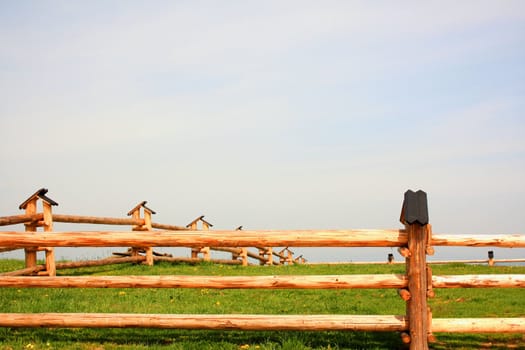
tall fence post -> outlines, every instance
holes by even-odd
[[[42,201],[43,209],[43,224],[44,232],[53,232],[53,224],[52,205],[47,201]],[[56,276],[56,266],[54,248],[52,247],[45,247],[45,257],[46,274],[49,276]]]
[[[405,226],[408,238],[408,255],[406,258],[407,265],[408,289],[410,296],[407,302],[407,314],[409,321],[410,345],[410,350],[428,350],[428,340],[429,324],[427,300],[427,284],[426,255],[426,250],[428,239],[427,233],[428,215],[428,206],[426,193],[420,190],[416,192],[409,190],[404,194],[404,200],[401,215],[401,221]]]
[[[128,216],[132,216],[132,219],[138,220],[142,219],[144,223],[141,225],[133,225],[132,231],[152,231],[152,224],[151,215],[157,213],[146,206],[147,201],[142,201],[127,213]],[[154,264],[153,253],[153,247],[131,247],[131,257],[138,257],[140,252],[141,248],[144,249],[146,258],[145,264],[151,266]],[[141,218],[141,208],[144,214],[144,218]]]
[[[44,188],[41,188],[32,195],[19,206],[19,209],[24,210],[27,215],[35,215],[37,212],[37,203],[39,199],[42,200],[43,211],[42,215],[43,221],[34,220],[25,224],[25,232],[36,232],[38,227],[43,226],[45,232],[51,232],[53,228],[52,206],[57,206],[58,203],[46,196],[48,190]],[[44,250],[46,257],[46,271],[40,272],[43,275],[56,276],[56,270],[54,248],[50,247],[32,247],[30,248],[25,248],[25,260],[26,268],[30,268],[37,269],[37,252]]]

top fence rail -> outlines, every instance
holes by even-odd
[[[209,231],[151,231],[145,232],[99,231],[43,232],[38,234],[12,231],[8,232],[0,232],[0,246],[22,248],[38,246],[63,247],[103,247],[112,246],[163,247],[185,247],[218,246],[240,247],[258,245],[272,247],[286,246],[303,247],[398,247],[405,246],[408,240],[406,230],[283,230],[261,231],[225,231],[221,230]],[[437,246],[473,246],[477,247],[486,246],[516,248],[525,248],[525,235],[447,235],[433,234],[431,244]]]

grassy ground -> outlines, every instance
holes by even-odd
[[[0,288],[0,312],[86,312],[165,313],[182,314],[189,313],[312,314],[405,314],[405,304],[397,295],[396,290],[236,290],[190,289],[21,289]],[[152,329],[16,329],[0,328],[0,349],[232,349],[401,349],[400,335],[394,333],[340,332],[262,332],[162,330]],[[163,263],[152,267],[137,265],[119,265],[58,271],[63,275],[139,275],[144,274],[227,275],[349,274],[404,273],[404,265],[304,265],[267,267],[251,266],[247,267],[203,264],[195,266]],[[430,301],[435,318],[446,317],[525,317],[525,289],[443,289],[436,291],[436,297]],[[525,349],[525,336],[520,334],[509,335],[495,334],[443,334],[437,334],[438,342],[432,345],[432,349]],[[525,267],[493,267],[456,264],[433,266],[434,274],[452,274],[525,273]],[[23,267],[23,262],[11,260],[0,260],[0,271],[8,271]]]

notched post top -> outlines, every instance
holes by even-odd
[[[417,223],[421,225],[426,225],[429,221],[427,198],[427,194],[423,191],[419,190],[416,192],[409,190],[405,192],[401,215],[400,220],[403,224],[412,224]]]
[[[204,224],[209,226],[207,227],[213,227],[213,224],[210,223],[205,220],[204,219],[204,215],[201,215],[187,225],[186,224],[186,228],[190,228],[195,225],[198,224],[196,223],[200,221]]]
[[[140,210],[141,207],[145,209],[144,210],[149,212],[152,214],[156,214],[156,212],[150,208],[149,209],[146,205],[147,201],[142,201],[127,213],[128,216],[131,216],[135,211]]]
[[[21,204],[20,203],[19,209],[26,209],[27,205],[32,201],[36,199],[40,199],[53,206],[58,206],[58,203],[45,195],[48,191],[48,189],[44,188],[42,188],[37,191]]]

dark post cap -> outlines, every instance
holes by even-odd
[[[147,201],[143,201],[138,204],[126,214],[129,216],[131,216],[133,213],[134,212],[140,209],[141,207],[148,211],[152,214],[156,214],[156,212],[150,208],[146,206]]]
[[[415,192],[411,190],[405,191],[403,205],[401,216],[401,222],[405,224],[412,224],[417,223],[421,225],[426,225],[429,221],[428,211],[427,196],[425,192],[421,190]]]
[[[46,196],[48,189],[44,188],[42,188],[38,190],[19,206],[19,209],[25,209],[30,201],[36,198],[42,199],[44,201],[53,206],[58,206],[58,203]]]

